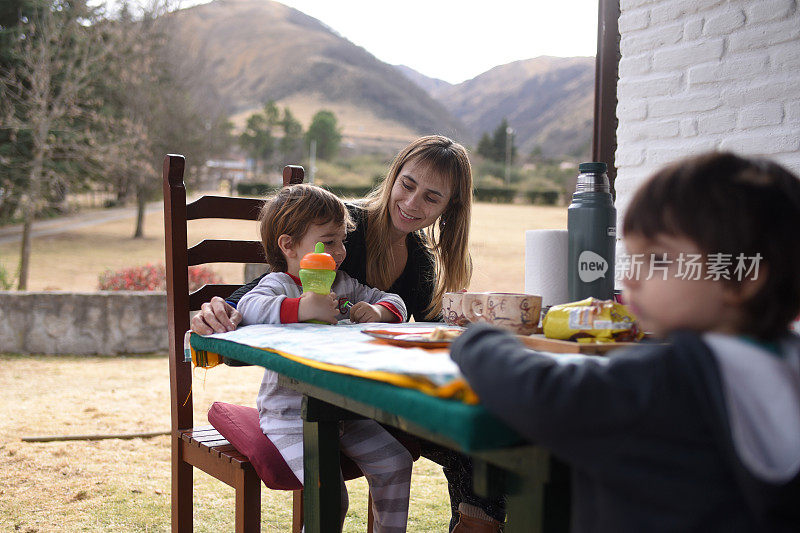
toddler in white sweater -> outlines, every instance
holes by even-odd
[[[400,296],[365,286],[345,273],[338,270],[330,294],[326,295],[303,291],[299,277],[300,261],[307,253],[314,252],[316,242],[322,242],[338,267],[347,255],[344,243],[351,222],[345,205],[335,195],[321,188],[305,184],[286,187],[266,202],[260,216],[261,237],[271,272],[262,278],[258,285],[242,297],[236,307],[243,317],[242,324],[273,323],[291,323],[312,320],[333,324],[346,316],[340,309],[345,301],[355,302],[349,310],[349,319],[354,322],[401,322],[407,320],[406,307]],[[405,532],[407,521],[412,458],[408,450],[374,420],[348,420],[342,422],[340,433],[341,450],[357,464],[367,479],[372,497],[376,532]],[[280,386],[275,371],[266,370],[257,399],[262,431],[275,445],[299,480],[303,482],[303,441],[300,394]],[[343,481],[343,518],[347,508],[347,494]]]

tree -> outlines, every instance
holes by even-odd
[[[294,163],[301,159],[303,151],[303,129],[301,124],[293,115],[287,106],[283,108],[283,117],[279,123],[283,132],[283,136],[279,143],[279,150],[283,158],[283,163]]]
[[[18,210],[20,193],[26,177],[24,167],[18,161],[30,158],[30,131],[10,128],[4,121],[0,119],[0,166],[3,170],[0,174],[0,222],[9,221]],[[14,52],[20,39],[24,37],[24,20],[30,20],[34,18],[39,7],[34,0],[8,0],[0,3],[0,72],[8,72],[13,70],[19,61]],[[7,106],[0,105],[0,111]]]
[[[82,0],[74,0],[68,3],[39,4],[42,8],[19,20],[9,53],[3,55],[3,63],[0,67],[0,116],[4,125],[3,162],[13,167],[11,174],[20,179],[4,183],[3,187],[13,187],[23,219],[23,229],[19,268],[18,290],[25,290],[27,286],[31,248],[31,230],[34,219],[46,205],[49,198],[63,194],[70,173],[58,172],[59,167],[89,165],[94,159],[93,148],[97,141],[89,125],[98,118],[95,114],[97,103],[93,100],[90,88],[107,53],[93,13]]]
[[[316,141],[316,156],[324,160],[329,160],[333,158],[338,151],[342,136],[340,130],[338,129],[336,116],[333,112],[326,110],[321,110],[316,113],[313,118],[305,137],[307,142]]]
[[[492,139],[487,132],[484,132],[481,137],[477,146],[476,150],[477,154],[487,159],[496,160],[495,153],[495,148]]]
[[[514,145],[513,134],[509,133],[510,127],[506,118],[504,118],[494,131],[491,137],[485,132],[480,140],[476,151],[480,155],[488,159],[498,162],[505,162],[508,148],[507,143],[511,143],[510,163],[513,163],[517,150]]]
[[[270,160],[275,152],[275,138],[272,130],[279,124],[279,111],[274,101],[268,101],[261,111],[251,114],[247,119],[246,126],[239,138],[239,143],[249,157],[256,161],[258,174],[258,164],[268,165]]]
[[[133,238],[143,237],[145,203],[155,197],[160,189],[160,182],[157,178],[164,155],[170,152],[182,153],[193,166],[198,167],[214,154],[222,153],[229,145],[231,126],[227,119],[227,111],[218,103],[220,99],[208,89],[205,80],[207,69],[201,50],[193,51],[180,46],[172,37],[179,29],[174,27],[167,14],[169,5],[166,0],[156,0],[142,15],[140,20],[134,21],[124,5],[120,13],[120,20],[116,27],[117,56],[104,88],[115,128],[111,134],[118,155],[110,169],[117,177],[117,186],[122,190],[130,190],[136,196],[137,214]]]
[[[284,162],[296,161],[301,158],[303,149],[302,144],[303,129],[301,124],[294,116],[288,107],[283,108],[282,115],[274,101],[268,101],[261,110],[248,116],[244,131],[239,135],[239,143],[247,155],[263,168],[269,166],[277,156]]]
[[[541,145],[536,144],[533,148],[529,156],[529,161],[536,163],[544,163],[545,159]]]

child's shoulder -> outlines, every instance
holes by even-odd
[[[293,277],[287,273],[283,272],[269,272],[262,277],[257,286],[261,288],[268,287],[292,287],[298,284]]]

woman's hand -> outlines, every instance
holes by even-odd
[[[302,294],[300,298],[298,310],[298,321],[303,322],[310,320],[317,320],[331,324],[336,324],[338,315],[337,298],[333,292],[327,295],[320,294],[308,291]]]
[[[395,321],[396,317],[389,310],[382,306],[369,304],[369,303],[363,301],[357,303],[352,306],[349,312],[350,320],[355,323],[374,322],[388,322]]]
[[[202,335],[206,335],[214,333],[221,333],[235,330],[238,325],[242,320],[242,315],[234,308],[217,295],[208,302],[202,304],[200,310],[191,320],[191,329],[195,332]]]

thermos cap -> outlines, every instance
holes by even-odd
[[[607,173],[607,164],[604,162],[585,162],[579,164],[579,173]]]

